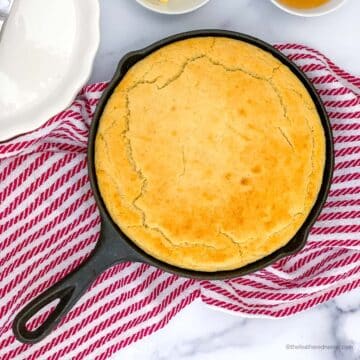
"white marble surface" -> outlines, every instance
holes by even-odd
[[[127,52],[144,46],[165,36],[179,32],[196,29],[207,28],[219,28],[244,32],[263,39],[271,43],[280,42],[293,42],[306,44],[322,51],[343,67],[355,74],[360,75],[360,0],[350,0],[339,10],[323,17],[307,19],[293,16],[283,12],[277,8],[268,0],[212,0],[202,8],[195,12],[189,14],[177,16],[169,16],[153,13],[137,4],[135,0],[100,0],[102,13],[101,18],[101,42],[92,77],[90,82],[106,80],[110,78],[119,59]]]
[[[208,308],[197,301],[173,318],[166,327],[154,334],[122,350],[114,356],[113,360],[236,360],[245,359],[256,360],[268,359],[287,360],[291,359],[308,360],[360,360],[360,289],[339,297],[335,300],[289,318],[276,320],[262,319],[247,319],[227,314]],[[325,345],[325,349],[302,349],[298,347],[307,345],[316,347]],[[291,349],[292,345],[298,348]]]
[[[360,290],[355,290],[336,299],[300,314],[282,320],[245,319],[213,310],[196,301],[170,321],[164,329],[122,350],[112,358],[116,360],[225,360],[274,358],[279,359],[360,360]],[[172,17],[155,14],[143,9],[133,0],[101,0],[102,16],[101,33],[102,39],[90,82],[108,80],[112,75],[119,59],[128,51],[140,48],[167,35],[188,30],[204,28],[221,28],[244,32],[261,38],[269,42],[294,42],[306,44],[322,51],[342,67],[356,75],[360,75],[360,0],[351,0],[340,10],[324,17],[308,19],[294,17],[282,12],[271,4],[269,0],[211,0],[208,5],[196,12],[186,15]],[[287,349],[286,345],[303,346],[327,346],[327,349]]]

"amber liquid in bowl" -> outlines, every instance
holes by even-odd
[[[280,3],[287,6],[300,9],[308,9],[318,7],[325,4],[326,3],[330,1],[328,0],[279,0]]]

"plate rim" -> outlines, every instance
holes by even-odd
[[[321,5],[319,10],[316,10],[316,8],[310,9],[300,9],[292,8],[288,6],[282,4],[277,0],[271,0],[271,1],[275,6],[289,14],[300,17],[310,18],[313,17],[318,17],[329,14],[341,8],[347,1],[348,0],[339,0],[339,2],[326,10],[321,10]]]

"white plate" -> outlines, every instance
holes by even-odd
[[[135,0],[140,4],[146,8],[153,11],[164,14],[173,15],[188,13],[200,8],[201,7],[206,4],[210,0],[170,0],[166,3],[164,3],[159,0]]]
[[[15,0],[12,10],[0,42],[0,142],[20,134],[36,129],[52,116],[64,109],[70,104],[80,89],[87,81],[90,75],[94,58],[99,44],[99,7],[98,0]]]

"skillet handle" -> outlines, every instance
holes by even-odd
[[[93,282],[101,273],[111,266],[124,261],[135,260],[124,246],[116,246],[113,239],[114,235],[108,227],[102,224],[100,238],[95,248],[86,261],[60,281],[35,298],[20,311],[15,318],[13,324],[13,333],[18,340],[23,343],[34,343],[38,342],[47,336],[57,325],[62,319],[72,308]],[[47,305],[59,298],[59,302],[44,322],[34,330],[28,330],[25,325],[31,318]],[[121,244],[121,239],[117,238],[116,242]]]

